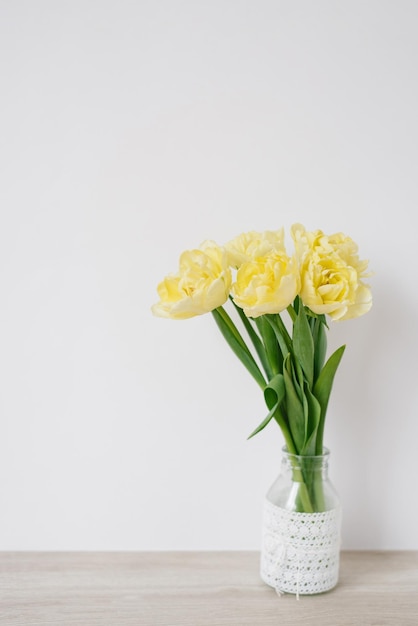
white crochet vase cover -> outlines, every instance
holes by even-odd
[[[265,500],[263,522],[263,531],[261,557],[261,577],[263,581],[280,592],[308,595],[324,592],[334,587],[338,580],[340,544],[341,508],[319,513],[304,513],[288,511]]]

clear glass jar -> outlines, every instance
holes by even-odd
[[[264,509],[262,550],[261,551],[261,576],[264,581],[278,591],[299,594],[311,594],[324,592],[334,587],[338,580],[341,525],[341,508],[338,495],[328,477],[329,450],[325,449],[322,456],[299,456],[291,454],[284,448],[280,474],[267,493]]]
[[[325,448],[322,456],[298,456],[289,453],[283,448],[280,474],[269,490],[266,497],[268,501],[277,506],[287,510],[307,513],[327,511],[338,507],[340,503],[337,493],[328,476],[329,450]]]

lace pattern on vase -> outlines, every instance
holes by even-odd
[[[337,584],[338,578],[340,543],[341,508],[319,513],[302,513],[285,510],[265,500],[263,522],[263,530],[261,560],[261,576],[264,582],[273,587],[278,591],[304,595],[320,593],[329,590]]]

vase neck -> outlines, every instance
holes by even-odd
[[[329,450],[325,449],[323,454],[314,456],[289,454],[285,448],[282,452],[282,471],[295,473],[299,471],[304,473],[307,472],[311,475],[313,474],[327,478],[328,474]]]

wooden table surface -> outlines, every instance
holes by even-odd
[[[138,626],[290,626],[294,625],[337,626],[418,626],[418,552],[363,552],[342,552],[339,584],[333,591],[315,596],[301,596],[299,601],[292,595],[279,596],[259,579],[259,554],[254,552],[8,552],[0,553],[0,626],[65,625],[96,626],[100,625],[117,626],[133,625]]]

